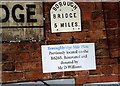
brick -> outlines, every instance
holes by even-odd
[[[118,10],[119,8],[118,7],[118,3],[116,2],[104,2],[103,5],[104,10]]]
[[[106,20],[106,28],[109,28],[107,29],[112,28],[117,28],[118,26],[118,21],[116,20],[110,19],[112,20]]]
[[[42,73],[39,71],[29,71],[31,72],[27,72],[23,73],[25,74],[25,79],[28,80],[37,80],[42,79]]]
[[[83,21],[82,24],[83,31],[85,29],[89,29],[90,27],[90,22],[88,21]]]
[[[2,81],[3,83],[8,82],[23,81],[24,80],[24,76],[22,72],[2,72]]]
[[[60,35],[59,37],[57,36],[55,35],[57,34],[46,33],[46,39],[49,40],[53,40],[57,39],[60,40]]]
[[[90,37],[90,38],[97,39],[101,39],[105,37],[106,37],[106,33],[104,31],[100,30],[96,30],[94,31],[89,31],[89,33],[88,33]]]
[[[120,64],[118,64],[118,72],[120,75]]]
[[[76,39],[80,40],[81,39],[85,39],[88,34],[86,33],[88,32],[75,32],[73,33],[72,34],[73,38],[74,36],[75,41]],[[78,35],[78,33],[79,33],[79,34]]]
[[[17,52],[19,53],[15,53],[14,56],[15,61],[27,61],[32,60],[30,58],[30,54],[27,52],[21,53]]]
[[[43,73],[43,79],[47,79],[45,80],[50,79],[52,78],[52,77],[51,73]]]
[[[23,64],[22,62],[16,62],[15,65],[15,71],[19,72],[24,71],[23,67],[22,63]]]
[[[91,21],[90,28],[91,26],[90,30],[97,30],[95,29],[99,30],[103,30],[104,27],[105,29],[105,25],[104,21],[100,21],[96,20],[95,21]]]
[[[45,16],[45,26],[46,26],[46,24],[49,24],[50,27],[50,12],[49,11],[45,12],[44,16]],[[46,27],[45,27],[46,28]],[[50,29],[50,28],[49,29]]]
[[[101,76],[100,79],[101,82],[118,82],[119,78],[118,75],[110,75],[108,76]]]
[[[13,62],[5,62],[7,63],[3,63],[2,67],[2,71],[14,71],[15,69],[15,63]]]
[[[113,74],[113,69],[111,65],[105,65],[101,66],[101,73],[106,75],[110,75]]]
[[[95,20],[100,20],[98,21],[103,20],[104,16],[103,18],[103,11],[97,10],[96,10],[92,12],[92,17],[91,15],[92,18],[90,19]]]
[[[79,76],[81,77],[76,77],[75,80],[76,85],[85,84],[87,82],[88,78],[89,77],[83,76]]]
[[[49,40],[51,41],[47,41],[48,46],[49,45],[58,44],[64,44],[64,41],[62,40],[55,40],[57,41]]]
[[[114,64],[118,64],[118,60],[114,58],[115,59],[107,57],[105,58],[100,58],[96,60],[97,62],[96,61],[97,65],[109,65]]]
[[[25,43],[20,43],[19,46],[19,51],[22,52],[27,52],[31,50],[32,48],[31,47],[31,43],[27,42],[23,42]]]
[[[44,12],[49,12],[51,8],[54,4],[56,2],[52,2],[48,1],[50,2],[45,2],[44,5],[45,9],[44,7]]]
[[[51,73],[52,79],[55,79],[62,78],[62,77],[64,73],[63,72],[60,72],[56,73]]]
[[[36,50],[40,51],[40,47],[42,43],[43,42],[38,43],[40,42],[36,43],[38,42],[34,43],[31,43],[31,49],[34,51],[38,51]]]
[[[93,13],[89,12],[82,12],[82,21],[90,21],[91,19],[91,14]]]
[[[41,62],[17,62],[16,65],[16,71],[28,71],[26,72],[33,71],[42,71],[42,69]]]
[[[18,47],[19,52],[27,52],[39,50],[40,52],[40,47],[42,43],[41,41],[40,43],[38,42],[34,43],[30,42],[22,42],[24,43],[20,43]]]
[[[96,52],[96,56],[109,56],[109,52],[108,49],[97,49]]]
[[[78,4],[82,12],[90,12],[94,10],[95,8],[95,4],[92,2],[79,2]]]
[[[118,30],[114,29],[116,30],[108,30],[107,32],[108,38],[113,38],[117,37],[118,33]]]
[[[89,76],[87,80],[87,83],[94,83],[101,82],[100,77],[101,76]]]
[[[38,51],[31,52],[30,55],[31,58],[30,58],[32,61],[36,61],[41,60],[42,56],[41,58],[41,52],[37,50]]]
[[[71,77],[75,76],[76,75],[74,71],[69,71],[71,72],[64,72],[64,76]]]
[[[83,71],[77,71],[75,72],[77,76],[88,76],[89,75],[89,71],[85,70]]]
[[[117,57],[119,58],[119,50],[114,48],[115,49],[110,49],[110,53],[111,57],[114,57],[112,58]]]
[[[117,11],[115,10],[116,11],[112,10],[114,11],[106,11],[104,12],[106,20],[107,19],[119,19],[119,13],[117,9]]]
[[[50,22],[47,20],[49,19],[46,19],[45,26],[45,31],[46,33],[51,32],[51,30],[50,27],[51,29]]]
[[[9,78],[10,74],[11,73],[6,72],[2,72],[2,83],[9,81],[10,81],[10,76]]]
[[[98,39],[100,40],[96,42],[96,49],[108,49],[108,43],[107,39]]]
[[[11,52],[12,48],[11,47],[11,43],[5,43],[3,44],[2,45],[2,51],[3,53],[10,52]]]
[[[101,66],[99,65],[97,65],[96,70],[91,70],[89,71],[89,75],[101,75],[102,74],[101,71]]]
[[[103,9],[102,6],[102,2],[94,2],[95,4],[95,10],[102,10]]]
[[[2,53],[2,62],[11,61],[13,61],[13,54],[9,53],[5,52],[7,53]]]
[[[112,48],[117,48],[115,49],[119,48],[119,46],[118,37],[113,37],[115,38],[111,38],[107,39],[109,40],[109,47]]]
[[[70,34],[71,33],[66,32],[64,33],[59,33],[61,34],[56,33],[52,34],[50,33],[46,33],[46,36],[47,40],[57,41],[66,40],[70,40],[70,37],[71,39],[73,35],[75,39],[76,36],[77,37],[81,38],[79,37],[81,34],[81,37],[83,33],[84,34],[84,32],[82,33],[76,34],[79,32],[74,32]],[[60,41],[60,43],[61,43],[61,42]]]
[[[113,66],[113,74],[119,74],[120,73],[119,70],[119,66],[120,65],[116,64],[111,65]]]
[[[73,41],[69,43],[85,43],[86,41],[85,39],[84,41],[85,37],[83,40],[81,39],[76,39]]]
[[[119,35],[120,34],[120,30],[118,30],[118,35]],[[118,36],[119,39],[120,39],[120,37]],[[119,27],[120,29],[120,26]]]
[[[120,27],[120,20],[118,21],[118,25]],[[120,18],[119,18],[120,19]]]

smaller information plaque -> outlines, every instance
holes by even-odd
[[[83,43],[79,44],[69,44],[53,45],[44,45],[40,46],[42,47],[42,59],[43,73],[55,72],[70,71],[88,70],[95,70],[96,68],[95,53],[95,44],[93,43]]]

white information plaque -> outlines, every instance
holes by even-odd
[[[95,44],[93,43],[82,43],[78,44],[68,44],[52,45],[44,45],[40,46],[42,47],[42,59],[43,73],[57,72],[70,71],[88,70],[95,70],[96,68],[95,53]]]

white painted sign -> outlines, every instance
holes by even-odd
[[[42,59],[43,73],[55,72],[70,71],[86,70],[95,70],[96,68],[95,53],[95,44],[93,43],[83,43],[79,44],[69,44],[53,45],[44,45],[40,46],[42,47]]]
[[[82,31],[81,30],[81,12],[79,6],[74,2],[70,0],[61,0],[57,2],[52,6],[52,7],[50,11],[51,23],[51,29],[52,33],[65,32]]]

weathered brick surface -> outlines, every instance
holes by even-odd
[[[118,7],[119,3],[117,2],[104,2],[103,5],[104,10],[114,10],[114,11],[119,9],[119,5]]]
[[[79,86],[86,83],[107,82],[116,82],[120,80],[120,44],[119,40],[120,38],[119,32],[120,33],[119,27],[120,29],[120,16],[118,12],[118,10],[120,11],[118,7],[120,6],[117,2],[112,3],[91,2],[93,3],[85,2],[86,3],[81,2],[77,2],[81,9],[82,15],[81,14],[82,20],[82,31],[80,32],[75,32],[55,33],[51,33],[50,20],[50,9],[54,3],[55,2],[45,2],[44,5],[45,26],[44,30],[45,32],[45,38],[43,42],[37,42],[33,43],[31,42],[11,43],[3,43],[2,48],[2,61],[3,61],[2,65],[3,69],[2,75],[2,80],[4,83],[9,82],[13,82],[26,81],[30,80],[32,81],[40,79],[48,80],[49,79],[73,78],[75,79],[75,83]],[[42,73],[42,64],[41,49],[41,45],[43,44],[47,44],[51,45],[56,44],[62,44],[83,43],[91,43],[91,42],[95,43],[96,64],[96,70],[87,70],[77,71],[53,73]],[[113,58],[116,57],[118,58]]]
[[[65,73],[61,72],[57,72],[59,73],[51,73],[52,79],[58,79],[63,77],[64,75],[63,74]],[[69,71],[69,73],[70,73],[70,72]]]
[[[96,70],[93,70],[89,71],[89,74],[92,75],[101,75],[102,74],[101,69],[102,71],[101,66],[102,65],[97,65]]]
[[[2,67],[2,71],[14,71],[15,69],[15,63],[13,62],[5,62],[7,63],[3,63]]]
[[[10,71],[12,72],[2,72],[2,81],[3,83],[8,82],[14,82],[23,81],[24,79],[24,74],[21,72],[14,72]]]
[[[41,63],[39,62],[16,62],[16,71],[26,71],[24,72],[29,71],[42,71]]]
[[[41,55],[41,51],[40,46],[41,48],[41,43],[34,43],[24,42],[22,43],[3,43],[2,50],[3,50],[2,57],[2,63],[3,61],[2,70],[3,71],[2,78],[3,76],[2,81],[5,82],[12,82],[25,81],[32,80],[41,79],[42,77],[42,70]],[[9,77],[11,78],[6,78]]]
[[[25,80],[29,80],[27,81],[32,80],[38,80],[42,79],[42,76],[41,71],[31,71],[29,72],[25,72],[25,73],[24,77],[25,75]]]
[[[76,76],[88,76],[89,75],[89,71],[88,70],[84,71],[86,70],[82,71],[78,71],[74,72],[76,73]]]

